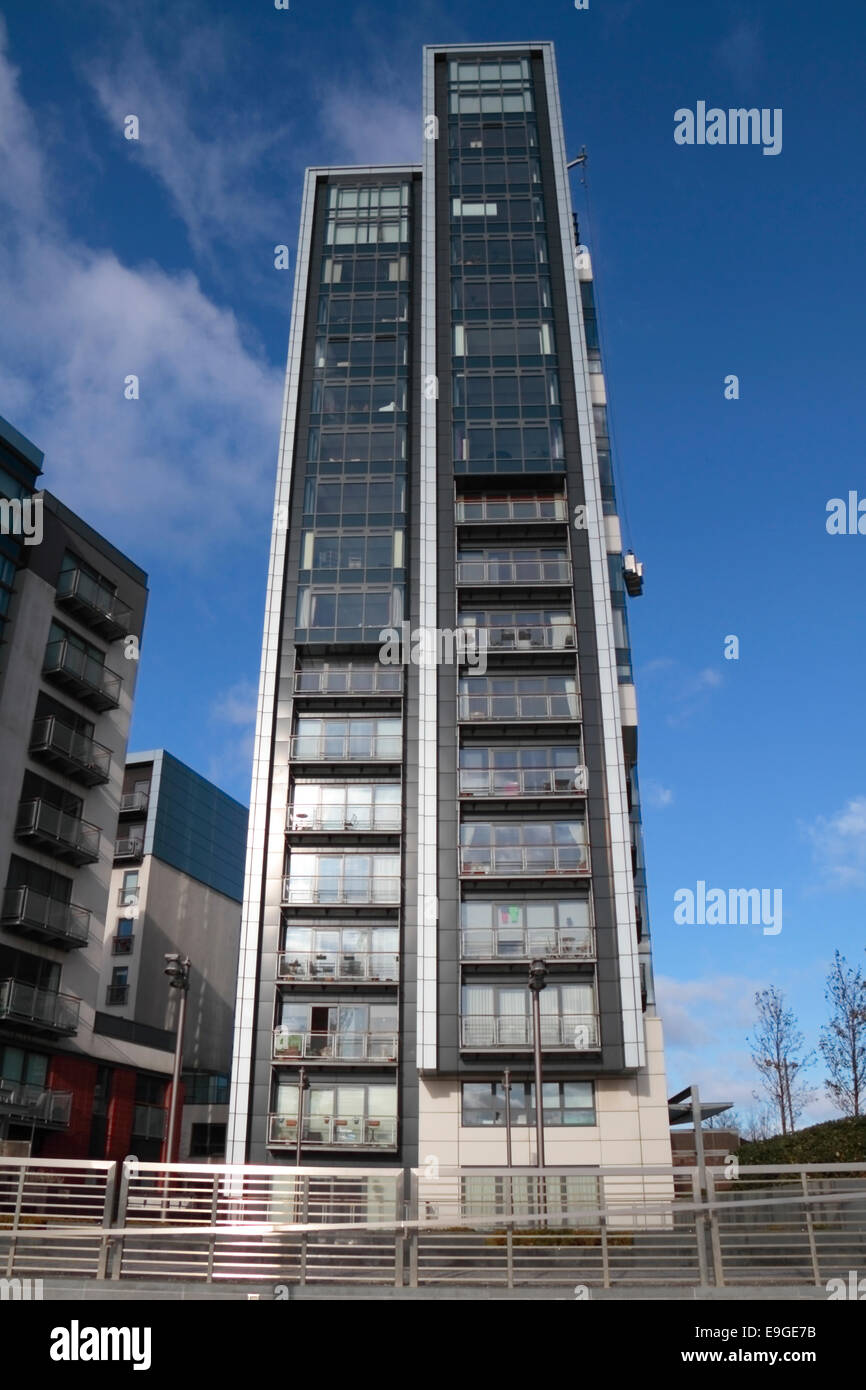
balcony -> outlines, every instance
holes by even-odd
[[[112,942],[112,954],[115,956],[127,955],[132,954],[134,947],[134,942],[135,938],[133,934],[125,935],[114,935]]]
[[[566,558],[556,559],[504,560],[471,560],[457,559],[457,585],[546,584],[567,584],[571,582],[572,574],[570,562]]]
[[[131,608],[119,601],[115,592],[109,587],[76,568],[62,571],[57,585],[56,602],[73,613],[85,624],[108,640],[113,641],[129,633],[131,620]]]
[[[128,985],[111,985],[106,987],[106,1006],[123,1006],[127,1004],[129,995],[129,986]]]
[[[117,838],[114,848],[114,860],[136,860],[142,858],[144,840],[138,837]]]
[[[520,693],[499,694],[485,693],[473,694],[461,691],[458,702],[458,719],[462,722],[493,721],[579,721],[581,717],[580,699],[578,693]]]
[[[516,625],[473,628],[468,630],[484,634],[482,639],[488,651],[498,652],[541,650],[576,651],[576,635],[574,624],[538,625]]]
[[[136,813],[142,814],[146,812],[149,804],[149,792],[136,791],[121,796],[119,810],[121,815]]]
[[[63,811],[41,799],[20,802],[15,832],[16,837],[55,857],[80,866],[98,861],[100,853],[100,832],[98,828],[75,815]]]
[[[502,1016],[472,1015],[461,1019],[461,1047],[468,1050],[507,1049],[529,1049],[533,1047],[533,1023],[530,1015]],[[591,1014],[541,1017],[542,1048],[546,1050],[595,1051],[600,1048],[598,1016]]]
[[[304,1117],[301,1143],[303,1147],[369,1148],[374,1149],[395,1148],[397,1143],[397,1119],[393,1116],[317,1116],[310,1118]],[[297,1145],[297,1117],[271,1114],[269,1118],[268,1143],[272,1148],[286,1146],[294,1149]]]
[[[456,501],[456,523],[567,521],[567,500],[561,496],[529,497],[504,497],[461,498]]]
[[[93,708],[101,712],[119,707],[122,677],[85,652],[71,645],[65,638],[48,643],[43,666],[44,677],[62,687]]]
[[[399,954],[392,952],[289,952],[279,955],[277,965],[277,980],[281,983],[302,983],[306,982],[327,983],[378,983],[395,984],[399,982]]]
[[[519,875],[539,876],[556,875],[586,875],[590,873],[588,845],[564,845],[560,846],[543,846],[463,847],[460,851],[460,874],[465,877],[484,875],[507,877]]]
[[[553,796],[585,796],[587,792],[587,772],[583,764],[572,768],[499,768],[495,770],[478,770],[460,769],[459,774],[459,793],[461,797],[496,798],[544,797]]]
[[[398,904],[400,900],[400,876],[376,877],[351,876],[343,879],[302,877],[284,879],[283,904],[309,903],[322,905],[359,904]]]
[[[287,816],[286,829],[291,832],[372,832],[399,833],[402,826],[402,807],[398,804],[384,804],[379,806],[364,803],[342,807],[327,807],[302,811],[290,808]]]
[[[46,896],[25,885],[5,889],[0,922],[5,929],[40,940],[67,950],[87,946],[91,913],[82,907]]]
[[[68,1127],[73,1096],[70,1092],[17,1083],[0,1077],[0,1117],[5,1116],[16,1122],[32,1123],[41,1127],[60,1130]]]
[[[293,1031],[286,1027],[279,1027],[274,1031],[273,1056],[275,1061],[306,1060],[351,1063],[361,1062],[396,1063],[398,1055],[398,1035],[394,1033],[349,1032],[339,1033]]]
[[[6,1021],[40,1032],[71,1036],[77,1031],[79,1018],[80,1000],[76,997],[40,988],[15,979],[0,980],[0,1021]]]
[[[291,741],[291,758],[298,762],[402,762],[403,735],[378,735],[350,734],[346,735],[306,735],[294,736]]]
[[[131,888],[119,888],[116,900],[118,907],[129,908],[137,908],[139,902],[140,892],[139,886]]]
[[[548,930],[543,929],[495,928],[464,928],[461,935],[462,959],[466,961],[516,961],[542,958],[548,961],[593,961],[596,955],[594,933],[591,926]]]
[[[33,726],[29,750],[32,756],[55,767],[73,779],[90,787],[107,782],[110,776],[111,754],[109,749],[85,734],[79,733],[59,721],[53,716],[36,719]]]
[[[376,666],[366,670],[347,668],[333,668],[326,671],[296,671],[294,677],[294,689],[296,694],[315,695],[365,696],[370,695],[398,695],[402,693],[403,675],[401,668]]]

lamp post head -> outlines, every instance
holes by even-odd
[[[169,977],[169,987],[185,990],[189,988],[190,959],[182,956],[178,953],[167,953],[163,956],[165,961],[164,974]]]
[[[546,962],[542,959],[535,959],[530,963],[528,985],[531,990],[539,992],[545,988],[546,984],[546,978],[548,972]]]

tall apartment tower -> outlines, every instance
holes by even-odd
[[[636,712],[625,604],[640,582],[619,537],[589,251],[576,245],[553,50],[549,43],[429,47],[424,54],[423,165],[309,169],[303,197],[268,587],[245,884],[228,1147],[231,1161],[413,1166],[434,1156],[444,1165],[505,1165],[505,1072],[510,1073],[513,1162],[536,1162],[529,962],[544,959],[548,981],[541,995],[546,1163],[561,1166],[671,1162],[661,1030],[654,1008],[636,774]]]

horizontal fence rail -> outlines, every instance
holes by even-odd
[[[423,1169],[268,1166],[85,1162],[0,1158],[0,1272],[4,1277],[76,1274],[92,1278],[243,1282],[432,1285],[640,1287],[813,1286],[866,1267],[866,1164],[550,1169]]]

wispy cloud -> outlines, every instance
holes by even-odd
[[[866,880],[866,796],[858,796],[849,800],[842,809],[829,816],[819,816],[811,823],[801,823],[801,830],[812,846],[814,859],[823,887],[840,890],[862,887]]]
[[[674,800],[674,794],[672,790],[651,779],[641,783],[641,798],[644,803],[658,809],[663,809],[672,804]]]
[[[52,177],[6,50],[6,32],[0,27],[0,137],[12,147],[9,169],[0,186],[4,235],[0,244],[0,297],[4,305],[4,333],[0,342],[0,385],[5,413],[46,451],[50,487],[129,549],[146,533],[153,547],[195,559],[218,537],[225,537],[268,514],[280,397],[280,374],[247,341],[235,316],[208,297],[192,273],[168,273],[149,264],[134,266],[71,237],[55,205]],[[125,400],[124,381],[129,374],[139,377],[140,399]]]
[[[715,54],[719,64],[731,76],[741,83],[746,84],[753,82],[757,76],[763,63],[762,47],[759,26],[754,20],[742,18],[734,26],[717,44]]]
[[[408,97],[371,95],[370,84],[347,86],[341,83],[320,90],[318,111],[321,131],[330,153],[328,157],[336,162],[373,164],[378,163],[420,163],[423,132],[420,107]],[[390,92],[394,92],[393,82],[387,81],[382,84]]]
[[[254,725],[257,711],[257,686],[250,680],[241,680],[217,696],[211,705],[211,716],[215,721],[237,725]]]
[[[237,93],[244,85],[231,76],[237,60],[238,35],[211,17],[205,26],[198,15],[183,27],[156,22],[141,26],[126,12],[116,32],[123,37],[86,62],[83,73],[116,139],[130,159],[138,161],[162,184],[185,227],[194,252],[212,261],[215,242],[237,250],[279,240],[286,208],[264,189],[278,181],[263,176],[275,172],[289,133],[283,125],[266,124],[255,102],[214,107],[214,91]],[[137,115],[140,125],[139,140],[126,140],[123,135],[125,117]]]
[[[655,658],[641,667],[641,676],[650,679],[656,688],[663,688],[668,710],[666,717],[668,724],[675,726],[688,720],[703,707],[710,692],[722,686],[724,677],[719,669],[708,665],[698,670],[688,669],[679,660],[663,657]]]

